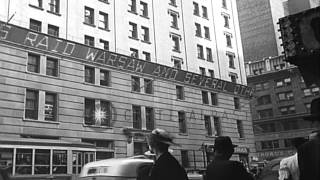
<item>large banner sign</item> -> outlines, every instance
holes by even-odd
[[[237,84],[222,80],[201,75],[154,63],[141,60],[128,56],[92,47],[78,43],[58,38],[41,33],[36,32],[13,25],[0,22],[0,41],[9,42],[35,49],[43,50],[84,61],[95,63],[106,66],[137,73],[150,75],[155,77],[178,82],[209,89],[210,90],[231,93],[237,95],[249,97],[253,94],[253,89],[243,85]]]

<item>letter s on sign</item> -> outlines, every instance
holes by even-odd
[[[4,24],[0,24],[0,39],[2,40],[6,39],[10,29],[11,29],[11,26]]]

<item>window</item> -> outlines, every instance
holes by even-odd
[[[129,5],[129,12],[137,13],[136,12],[136,0],[130,0],[131,3]]]
[[[154,111],[152,107],[147,107],[145,108],[146,114],[146,129],[149,130],[153,130],[154,128]]]
[[[291,85],[291,78],[289,77],[287,78],[286,78],[275,80],[276,84],[276,87],[288,86]]]
[[[199,7],[198,3],[194,2],[193,3],[194,9],[193,14],[199,16],[200,15],[199,11]]]
[[[147,94],[153,94],[153,81],[150,79],[144,79],[144,92]]]
[[[141,27],[143,31],[142,37],[143,35],[143,41],[146,42],[150,42],[149,29],[149,28],[143,26]]]
[[[229,75],[232,83],[237,83],[237,74],[230,73],[230,75]]]
[[[263,123],[255,125],[254,124],[254,129],[255,133],[267,133],[276,132],[276,123],[272,122],[270,123]]]
[[[142,1],[140,1],[140,4],[142,8],[141,11],[143,17],[148,17],[148,4]]]
[[[151,59],[151,54],[147,52],[143,51],[142,53],[144,56],[144,60],[149,61],[150,63]]]
[[[199,45],[197,45],[197,54],[199,59],[204,59],[203,46]]]
[[[222,0],[222,6],[223,8],[227,8],[227,4],[226,0]]]
[[[281,114],[282,115],[295,114],[296,113],[295,108],[295,106],[285,106],[283,107],[279,107],[279,110]]]
[[[212,62],[213,62],[212,52],[211,48],[206,47],[208,48],[206,48],[207,57],[207,61]]]
[[[107,30],[109,29],[108,18],[108,14],[107,14],[103,12],[99,12],[99,28],[104,29],[102,30]]]
[[[129,35],[130,38],[138,39],[138,37],[137,24],[130,22],[129,21],[130,31],[129,29],[130,33],[130,37]]]
[[[306,112],[310,112],[311,104],[312,103],[307,103],[303,104],[305,105]]]
[[[267,141],[261,141],[261,149],[275,149],[279,148],[279,140],[271,140]]]
[[[41,28],[42,24],[41,22],[33,19],[30,19],[29,29],[33,30],[34,31],[41,32]]]
[[[131,48],[130,47],[131,57],[138,58],[139,58],[139,53],[137,49]]]
[[[200,74],[203,76],[207,75],[206,74],[205,68],[201,67],[199,67]]]
[[[320,95],[319,94],[319,87],[313,87],[311,90],[314,96]]]
[[[131,77],[132,87],[132,91],[136,92],[140,92],[140,78],[135,76],[133,76]]]
[[[269,118],[273,117],[273,110],[271,109],[265,109],[263,110],[259,110],[257,111],[258,115],[259,120],[260,119]]]
[[[202,15],[204,18],[208,18],[207,7],[203,6],[202,7]]]
[[[40,8],[42,9],[43,5],[43,0],[30,0],[30,5],[35,7]]]
[[[178,29],[178,14],[174,12],[170,12],[171,20],[171,27]]]
[[[87,7],[85,7],[85,10],[84,15],[85,15],[84,19],[85,23],[90,25],[94,25],[94,9]]]
[[[209,27],[204,26],[204,31],[205,37],[206,39],[210,39],[210,34]]]
[[[179,59],[173,58],[174,64],[174,68],[181,69],[181,61],[183,60]]]
[[[222,135],[221,126],[220,120],[219,117],[214,116],[213,118],[214,122],[214,128],[215,132],[214,135],[217,136],[221,136]]]
[[[291,78],[285,78],[284,81],[285,85],[291,85]]]
[[[89,36],[85,35],[85,45],[92,46],[94,47],[95,42],[94,41],[94,37]]]
[[[282,87],[284,84],[282,80],[278,80],[277,82],[276,80],[276,87]]]
[[[208,136],[212,136],[212,129],[210,116],[206,115],[204,115],[204,118],[205,128]]]
[[[269,89],[269,82],[265,82],[263,83],[255,84],[255,90],[258,91]]]
[[[214,78],[215,77],[214,72],[214,70],[208,69],[209,76],[212,78]]]
[[[176,89],[177,100],[178,99],[183,100],[184,98],[184,90],[183,86],[178,86],[177,84]]]
[[[142,127],[141,111],[141,107],[139,106],[133,105],[132,108],[132,112],[133,112],[132,116],[133,122],[133,128],[137,129],[141,129]]]
[[[89,99],[85,98],[85,119],[84,123],[87,125],[94,125],[95,123],[94,117],[95,113],[95,100],[93,99]]]
[[[110,71],[104,70],[101,69],[100,72],[100,85],[103,86],[109,86],[110,84]]]
[[[57,13],[61,12],[60,11],[60,0],[50,0],[49,5],[50,12]]]
[[[181,150],[181,159],[182,167],[186,168],[190,166],[189,161],[188,155],[188,151],[186,150]]]
[[[244,138],[244,135],[243,124],[241,120],[237,120],[237,128],[239,136],[239,138]]]
[[[229,60],[229,67],[234,69],[235,67],[234,58],[234,54],[229,54],[228,52],[227,56]]]
[[[39,73],[40,69],[40,55],[30,54],[29,52],[28,57],[27,71],[37,73]]]
[[[134,149],[133,147],[134,151],[134,155],[140,155],[145,153],[148,149],[148,144],[144,142],[135,142],[133,143]],[[144,165],[140,166],[141,167]]]
[[[211,96],[211,101],[212,105],[218,105],[218,94],[217,93],[213,93],[212,91]]]
[[[114,156],[114,141],[112,140],[94,139],[88,139],[84,138],[80,140],[82,141],[81,142],[87,143],[91,144],[95,146],[97,150],[96,155],[96,160],[100,160],[104,159],[113,158]]]
[[[85,98],[85,121],[85,125],[105,126],[111,126],[111,103],[108,101],[91,99]]]
[[[271,96],[269,95],[264,95],[259,97],[258,96],[257,103],[259,105],[263,105],[272,103],[271,102]]]
[[[46,67],[46,75],[50,76],[54,76],[57,77],[58,75],[58,60],[54,58],[48,57],[47,56]]]
[[[239,109],[238,110],[240,109],[240,99],[236,97],[234,97],[234,105],[235,109]]]
[[[32,149],[16,149],[16,153],[15,172],[17,175],[30,174],[32,174],[32,162],[33,156]]]
[[[25,119],[32,119],[37,120],[38,118],[38,91],[32,90],[27,89],[26,93],[26,97],[25,112]]]
[[[49,24],[48,27],[48,34],[56,37],[59,37],[59,27],[52,25]]]
[[[201,25],[197,23],[195,23],[196,30],[195,35],[199,37],[203,37],[202,36],[201,33],[202,35],[201,30]]]
[[[91,67],[85,66],[85,82],[94,84],[95,82],[95,71],[93,67]]]
[[[57,101],[56,94],[52,93],[47,93],[46,91],[45,98],[45,120],[50,121],[56,121],[56,115],[57,105]]]
[[[206,91],[202,91],[202,103],[205,104],[209,104],[208,92]]]
[[[187,133],[186,121],[185,116],[185,112],[181,111],[178,112],[179,127],[179,133]]]
[[[171,38],[172,36],[173,46],[173,51],[180,52],[180,37],[176,35],[173,35],[172,33]]]
[[[176,6],[176,0],[170,0],[169,4],[175,6]]]
[[[101,39],[100,40],[100,44],[102,45],[103,49],[109,51],[109,42],[105,40]]]
[[[291,91],[287,91],[289,92],[284,92],[276,94],[278,95],[279,102],[280,101],[293,100],[294,99],[293,92]]]
[[[52,159],[52,173],[55,174],[66,174],[67,172],[67,151],[63,150],[53,150]]]
[[[299,127],[297,119],[291,119],[289,120],[285,120],[281,121],[281,124],[283,128],[285,131],[299,129]]]
[[[226,36],[226,39],[227,47],[232,47],[231,39],[231,35],[229,34],[224,35]]]
[[[225,15],[223,15],[224,21],[224,27],[229,28],[230,28],[229,21],[229,16]]]

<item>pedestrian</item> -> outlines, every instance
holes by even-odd
[[[285,158],[280,161],[279,174],[278,179],[281,180],[299,180],[299,175],[300,175],[299,171],[298,162],[298,157],[297,152],[295,152],[295,154],[286,158]],[[307,141],[308,140],[302,137],[297,137],[292,140],[292,144],[295,150],[295,151],[297,151],[299,147]]]
[[[206,170],[205,180],[253,180],[253,176],[250,173],[246,171],[245,167],[240,163],[242,162],[229,160],[233,153],[234,153],[234,149],[237,145],[232,144],[230,137],[226,136],[220,136],[215,139],[214,150],[214,156],[212,161],[208,166]]]
[[[150,172],[150,180],[188,180],[187,174],[185,170],[174,157],[168,152],[169,146],[177,146],[177,144],[173,142],[173,137],[166,131],[162,129],[154,129],[148,138],[148,142],[150,151],[156,155],[156,158],[155,163]]]
[[[298,148],[298,162],[300,173],[300,180],[319,180],[320,178],[320,98],[317,98],[312,100],[311,105],[311,110],[310,108],[311,115],[304,118],[304,120],[311,121],[312,123],[312,127],[316,128],[316,132],[312,139],[311,139]]]

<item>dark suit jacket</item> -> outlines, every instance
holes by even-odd
[[[163,154],[155,161],[155,163],[153,167],[152,167],[150,176],[150,180],[188,180],[187,174],[185,170],[184,169],[174,157],[168,152],[167,152]]]
[[[206,171],[205,180],[253,180],[253,177],[249,174],[241,163],[237,161],[215,159],[214,161],[209,164]]]
[[[300,180],[319,180],[320,178],[320,134],[318,134],[316,139],[311,140],[307,142],[298,148],[298,162],[300,173]]]

